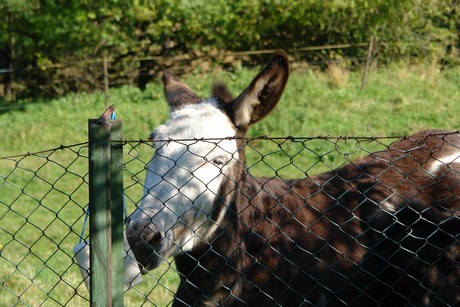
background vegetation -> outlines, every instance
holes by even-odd
[[[199,58],[201,64],[206,59],[228,68],[236,65],[260,63],[261,57],[225,57],[223,51],[240,51],[284,48],[299,59],[317,63],[345,58],[349,62],[366,57],[366,48],[352,48],[299,53],[299,48],[313,46],[368,43],[372,36],[377,43],[373,54],[387,63],[393,59],[431,57],[435,60],[449,63],[458,61],[458,55],[460,2],[456,0],[357,0],[309,1],[285,0],[279,1],[265,0],[215,1],[161,0],[141,1],[113,0],[96,2],[87,0],[43,1],[0,0],[0,10],[5,21],[0,24],[0,68],[7,72],[0,75],[0,97],[6,97],[11,100],[18,97],[61,95],[69,91],[94,90],[102,79],[102,59],[105,54],[110,61],[111,81],[113,85],[137,84],[142,87],[163,68],[179,65],[181,70],[187,71],[198,64],[190,65],[191,60]],[[170,57],[178,54],[184,55],[178,59]]]

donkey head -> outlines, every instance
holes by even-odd
[[[141,204],[131,215],[127,224],[127,237],[135,256],[145,269],[150,270],[156,267],[169,256],[175,256],[184,251],[189,251],[199,244],[208,242],[218,228],[226,213],[225,199],[233,192],[228,187],[239,181],[243,171],[244,156],[243,143],[238,137],[244,137],[249,126],[264,117],[274,108],[281,96],[288,78],[288,59],[285,52],[277,51],[267,65],[236,99],[232,99],[228,89],[222,85],[214,86],[212,98],[202,99],[170,72],[164,72],[163,81],[166,98],[171,109],[170,118],[165,124],[158,127],[152,134],[156,151],[148,166],[144,187],[144,194]]]

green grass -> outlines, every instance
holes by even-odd
[[[250,136],[267,135],[273,136],[358,135],[398,135],[411,133],[421,129],[439,127],[457,130],[459,123],[456,108],[459,98],[460,68],[441,71],[430,66],[420,65],[417,66],[392,66],[371,72],[365,90],[360,90],[361,72],[350,73],[345,85],[335,86],[334,77],[314,70],[293,71],[281,101],[271,115],[250,129]],[[104,97],[102,93],[93,94],[74,94],[58,99],[25,104],[23,109],[0,112],[0,129],[4,141],[0,150],[0,156],[31,152],[65,144],[71,144],[87,140],[87,119],[99,116],[104,109]],[[118,116],[124,120],[125,138],[130,139],[147,138],[151,130],[167,118],[168,112],[160,81],[149,85],[145,91],[141,91],[136,88],[126,87],[111,90],[111,103],[115,104]],[[210,86],[213,79],[225,80],[235,95],[239,94],[253,77],[257,71],[241,70],[235,74],[217,72],[212,76],[192,76],[184,80],[198,93],[204,97],[209,94]]]
[[[87,149],[85,145],[0,160],[0,282],[0,296],[4,305],[88,305],[89,296],[73,259],[72,247],[78,242],[88,198],[87,175]],[[252,127],[249,136],[254,137],[265,135],[276,137],[293,136],[301,137],[318,136],[397,136],[428,128],[460,129],[460,121],[460,67],[441,71],[434,65],[397,65],[371,71],[366,88],[360,90],[361,72],[338,74],[334,69],[324,73],[313,70],[293,71],[283,96],[278,106],[269,117]],[[87,119],[99,116],[104,110],[104,96],[100,93],[88,94],[71,94],[60,99],[23,103],[24,108],[5,111],[5,104],[0,112],[0,130],[2,134],[1,157],[39,151],[87,141]],[[373,142],[339,139],[266,140],[256,139],[249,142],[247,149],[248,165],[253,175],[276,176],[292,178],[313,174],[337,167],[370,151],[382,149],[394,139]],[[168,108],[164,100],[161,84],[156,81],[144,91],[128,87],[111,90],[111,103],[115,104],[118,117],[123,119],[125,138],[129,140],[146,139],[152,130],[168,117]],[[125,304],[136,307],[144,303],[165,306],[170,303],[179,280],[173,266],[164,265],[144,276],[144,282],[125,294]],[[148,145],[133,142],[125,146],[125,183],[128,211],[132,211],[141,196],[144,164],[154,152]],[[217,72],[212,76],[197,75],[186,78],[186,82],[202,96],[207,96],[213,79],[224,79],[236,95],[250,82],[256,71],[242,70],[235,73]]]

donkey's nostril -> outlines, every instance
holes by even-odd
[[[162,233],[158,231],[153,231],[145,237],[146,241],[152,244],[158,244],[162,241],[163,237]]]
[[[148,245],[157,245],[161,244],[165,236],[165,232],[160,229],[152,224],[151,220],[142,219],[140,220],[130,220],[127,224],[126,230],[128,241],[138,242],[134,244],[140,245],[139,244],[143,245],[147,244]]]

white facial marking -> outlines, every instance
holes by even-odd
[[[225,208],[220,213],[216,221],[209,221],[221,185],[228,174],[229,170],[238,158],[236,139],[219,140],[235,136],[236,130],[227,116],[218,108],[215,100],[211,99],[200,103],[185,106],[171,113],[171,119],[165,124],[158,127],[153,134],[155,138],[154,144],[157,150],[148,167],[145,183],[144,196],[139,209],[132,215],[130,219],[144,218],[148,217],[155,226],[166,232],[166,237],[170,246],[163,257],[173,256],[182,250],[191,250],[199,240],[206,240],[217,228],[225,213]],[[165,140],[179,140],[169,142]]]
[[[440,158],[436,158],[429,167],[427,171],[429,173],[432,175],[436,175],[439,170],[442,166],[451,166],[449,165],[456,163],[454,164],[460,163],[460,152],[457,152],[450,155]]]

